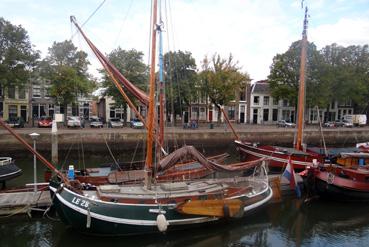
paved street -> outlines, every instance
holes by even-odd
[[[67,133],[134,133],[141,133],[146,131],[143,129],[133,129],[129,127],[117,128],[90,128],[88,125],[84,128],[67,128],[62,126],[58,128],[58,133],[62,134]],[[185,129],[181,126],[173,127],[166,127],[165,131],[169,133],[183,133],[187,132],[191,133],[196,132],[218,132],[231,132],[230,128],[224,124],[219,125],[215,123],[213,126],[213,129],[210,129],[210,124],[200,124],[199,128],[193,129]],[[239,132],[274,132],[278,131],[285,132],[292,132],[296,129],[292,128],[280,128],[275,125],[264,125],[242,124],[233,124],[234,128]],[[19,128],[14,129],[18,133],[25,134],[34,132],[41,133],[50,133],[52,129],[48,128],[27,127],[17,129]],[[343,127],[337,128],[323,128],[324,131],[356,131],[369,130],[369,125],[364,127],[360,127],[348,128]],[[304,129],[307,131],[318,131],[319,129],[317,125],[309,125]],[[6,129],[0,128],[0,133],[7,133]]]

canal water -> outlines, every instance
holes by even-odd
[[[237,221],[184,231],[172,232],[166,234],[150,235],[131,237],[106,237],[86,236],[66,227],[54,216],[42,216],[31,218],[25,216],[0,217],[0,247],[35,246],[65,246],[69,247],[76,246],[87,246],[91,247],[104,246],[133,246],[162,247],[193,246],[197,247],[220,246],[234,247],[249,246],[368,246],[369,240],[369,205],[364,203],[358,204],[332,202],[320,200],[313,200],[306,202],[292,198],[286,198],[283,202],[268,205],[260,209],[249,216]],[[77,166],[95,166],[100,163],[112,162],[111,157],[104,155],[88,155],[84,157],[80,156],[66,159],[61,161],[65,166],[71,164]],[[19,158],[16,162],[24,171],[23,175],[8,183],[9,187],[33,182],[33,157]],[[42,181],[44,167],[38,163],[38,180]]]

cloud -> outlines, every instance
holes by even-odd
[[[340,18],[336,23],[330,24],[321,25],[316,27],[311,30],[310,40],[314,42],[320,48],[333,43],[336,43],[343,46],[356,45],[363,45],[369,43],[368,36],[369,38],[369,19],[356,19]]]

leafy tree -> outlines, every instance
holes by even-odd
[[[219,112],[222,105],[227,105],[230,101],[235,100],[236,92],[239,92],[240,88],[243,88],[250,80],[249,74],[240,72],[240,67],[238,66],[238,62],[235,62],[232,55],[229,55],[228,59],[223,59],[218,55],[214,54],[210,62],[207,57],[204,58],[202,68],[203,69],[199,76],[200,76],[203,90],[204,90],[213,104],[218,108]],[[220,122],[221,114],[218,114],[218,123]]]
[[[109,61],[131,82],[142,90],[146,91],[147,87],[148,77],[149,70],[147,65],[144,64],[143,59],[143,53],[134,49],[128,50],[124,50],[119,47],[112,51],[108,56]],[[107,88],[105,95],[112,96],[115,102],[116,107],[123,106],[125,114],[128,108],[124,99],[120,93],[111,80],[107,73],[103,70],[99,71],[103,74],[103,86]],[[127,92],[127,93],[131,100],[137,103],[138,101],[133,97],[131,93]],[[126,114],[123,115],[126,116]]]
[[[52,84],[50,90],[50,95],[55,98],[57,103],[63,104],[65,111],[69,103],[75,104],[77,100],[78,96],[84,96],[91,92],[95,85],[95,81],[91,79],[91,76],[86,72],[89,64],[86,53],[82,51],[78,51],[71,41],[67,40],[62,42],[54,42],[52,46],[48,50],[48,56],[40,63],[39,70],[40,75],[42,75],[44,79],[50,80]]]
[[[273,62],[271,66],[271,70],[268,79],[271,88],[272,96],[278,99],[287,99],[295,107],[297,104],[300,72],[301,44],[300,40],[292,43],[289,49],[284,54],[278,54],[273,58]],[[308,43],[307,52],[307,61],[305,71],[305,83],[307,88],[306,99],[307,104],[313,106],[317,105],[324,108],[331,100],[331,95],[325,83],[330,80],[326,76],[327,69],[325,65],[322,57],[316,47],[313,43]]]
[[[6,87],[10,85],[17,85],[24,86],[30,77],[32,72],[36,65],[39,57],[39,52],[33,50],[27,31],[21,26],[16,26],[0,17],[0,86]]]
[[[330,84],[330,89],[332,93],[332,99],[339,102],[352,100],[357,111],[362,112],[368,107],[369,86],[369,54],[368,45],[360,46],[352,46],[344,47],[333,44],[323,48],[321,52],[324,58],[325,63],[329,66]]]
[[[167,115],[171,114],[174,124],[176,123],[176,116],[182,114],[184,108],[189,106],[196,96],[196,84],[197,80],[196,69],[196,64],[195,60],[190,52],[186,51],[180,51],[169,52],[164,55],[164,67],[166,78],[166,103]]]

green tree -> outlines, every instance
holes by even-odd
[[[248,74],[241,72],[237,62],[234,61],[232,55],[229,55],[228,59],[224,59],[219,56],[220,55],[214,54],[210,62],[207,57],[204,58],[202,66],[202,70],[199,75],[201,79],[201,82],[203,90],[207,95],[212,103],[217,107],[220,113],[220,107],[227,104],[231,101],[236,99],[235,97],[237,92],[242,88],[244,88],[246,84],[250,82],[250,78]],[[218,114],[218,123],[220,123],[221,115],[222,114]]]
[[[167,116],[172,115],[173,123],[176,124],[176,116],[182,114],[184,108],[189,106],[196,96],[195,95],[197,78],[196,69],[196,64],[195,60],[190,52],[186,51],[180,51],[169,52],[164,55],[164,68],[166,79],[165,86],[166,84],[166,102]]]
[[[112,51],[108,56],[109,61],[131,82],[145,92],[147,90],[148,80],[148,76],[149,70],[147,65],[143,61],[143,53],[134,49],[128,50],[124,50],[119,47]],[[128,121],[125,118],[127,109],[127,105],[124,99],[120,93],[111,80],[107,73],[103,70],[99,71],[103,74],[103,86],[106,87],[105,95],[112,96],[115,102],[115,106],[118,107],[123,106],[124,110],[124,121]],[[132,101],[137,103],[138,101],[133,97],[131,93],[127,92],[127,94]]]
[[[328,72],[330,84],[330,89],[332,93],[332,99],[342,103],[350,101],[354,102],[355,110],[359,113],[361,113],[368,109],[369,83],[369,54],[368,45],[360,46],[352,46],[344,47],[333,44],[323,48],[321,52],[328,67]]]
[[[16,26],[0,17],[0,87],[6,87],[10,85],[15,85],[24,86],[28,81],[37,63],[39,56],[39,52],[33,50],[27,31],[21,26]]]
[[[50,95],[55,98],[56,102],[64,106],[65,112],[68,104],[76,104],[77,98],[80,96],[85,96],[89,94],[95,86],[95,82],[88,73],[87,70],[89,63],[86,52],[78,51],[71,41],[67,40],[62,42],[54,42],[52,46],[48,50],[48,56],[40,63],[39,70],[40,75],[42,75],[44,79],[51,81]]]

